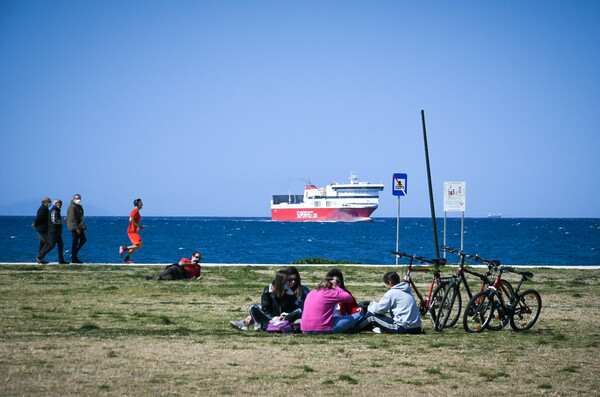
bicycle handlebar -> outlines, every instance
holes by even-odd
[[[503,266],[499,260],[492,260],[480,257],[476,254],[472,255],[465,254],[462,250],[457,250],[453,248],[442,245],[441,248],[448,252],[452,253],[483,263],[487,264],[491,268],[500,269],[513,273],[518,274],[526,278],[530,279],[533,277],[533,273],[528,271],[519,271],[514,268],[510,266]]]
[[[483,258],[477,255],[470,255],[465,253],[461,250],[457,250],[453,248],[443,245],[441,246],[445,251],[456,254],[463,257],[471,259],[478,262],[487,264],[488,267],[497,269],[502,263],[498,260],[494,260]]]
[[[452,253],[463,256],[468,256],[461,250],[457,250],[453,248],[443,245],[442,244],[441,248],[446,251]]]
[[[436,258],[430,259],[423,257],[422,257],[415,255],[409,255],[404,252],[400,252],[394,251],[392,249],[391,253],[399,256],[400,257],[406,257],[418,260],[422,263],[426,263],[433,264],[439,266],[444,266],[447,262],[445,258]]]

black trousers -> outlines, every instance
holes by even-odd
[[[84,230],[80,230],[80,235],[77,230],[72,230],[72,244],[71,257],[74,259],[78,259],[78,253],[82,246],[86,243],[87,239]]]
[[[158,280],[179,280],[187,278],[187,272],[184,267],[178,264],[174,264],[166,267],[164,271],[160,273],[156,276],[154,278]]]
[[[43,261],[44,257],[49,250],[50,242],[50,238],[48,233],[46,232],[37,232],[39,237],[38,258]]]
[[[43,256],[40,256],[40,259],[44,258],[51,250],[53,250],[56,245],[58,245],[58,257],[60,262],[64,262],[64,245],[61,232],[49,232],[49,244],[47,248],[43,254]]]

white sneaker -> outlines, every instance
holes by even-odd
[[[229,322],[232,327],[242,331],[248,331],[249,329],[248,324],[247,326],[242,318],[241,320],[235,321],[233,321],[233,320]]]
[[[382,332],[380,328],[378,327],[373,327],[373,330],[371,330],[375,333],[381,334]]]
[[[119,250],[119,254],[121,258],[122,258],[126,249],[126,247],[122,246],[120,246]]]

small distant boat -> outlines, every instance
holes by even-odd
[[[373,184],[366,182],[359,182],[356,174],[352,173],[350,177],[350,183],[340,184],[333,182],[325,187],[320,189],[309,183],[306,187],[303,195],[274,195],[271,204],[271,210],[272,220],[283,221],[336,221],[347,222],[364,221],[368,222],[372,220],[370,216],[379,206],[379,192],[384,189],[384,184]]]
[[[492,212],[488,213],[488,218],[495,219],[501,218],[502,217],[501,213],[490,213]]]

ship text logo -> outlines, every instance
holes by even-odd
[[[297,219],[316,219],[318,216],[318,214],[313,211],[297,211]]]

